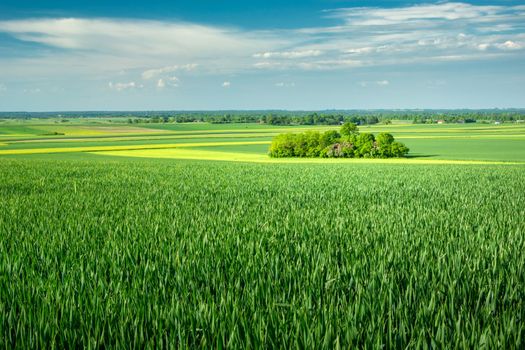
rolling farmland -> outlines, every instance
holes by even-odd
[[[216,125],[203,123],[135,126],[98,124],[94,121],[68,125],[45,123],[0,123],[0,344],[6,348],[151,347],[230,348],[523,348],[525,332],[525,146],[525,124],[489,125],[380,125],[360,128],[367,132],[389,132],[412,149],[407,159],[271,159],[266,155],[271,138],[278,133],[331,129],[327,127],[274,127],[255,124]]]
[[[37,1],[1,0],[0,5],[0,349],[220,349],[406,349],[480,349],[525,350],[525,8],[523,0],[269,1]]]
[[[153,157],[164,154],[158,150],[177,150],[181,148],[200,154],[206,151],[213,151],[207,159],[215,157],[219,160],[231,160],[231,153],[242,153],[245,160],[250,158],[254,161],[265,159],[271,139],[279,133],[337,129],[337,127],[323,126],[269,126],[257,124],[233,124],[229,125],[200,123],[178,124],[147,124],[137,127],[124,124],[115,124],[90,123],[67,125],[54,125],[50,123],[29,123],[25,124],[0,122],[0,156],[19,154],[97,152],[111,152],[111,155],[134,156],[143,156],[149,153]],[[421,125],[415,124],[403,124],[399,125],[386,125],[366,126],[359,128],[364,132],[389,132],[411,149],[410,159],[474,161],[514,162],[519,163],[525,162],[525,124],[510,124],[502,125],[480,124]],[[176,158],[180,152],[171,152],[170,158]],[[191,157],[187,151],[183,158]]]

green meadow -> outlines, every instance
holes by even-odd
[[[525,342],[525,124],[374,125],[359,128],[364,132],[389,132],[411,149],[407,159],[270,159],[267,154],[271,139],[279,133],[334,129],[338,127],[270,126],[259,124],[131,124],[95,118],[65,122],[57,120],[1,121],[0,130],[0,346],[7,349],[48,348],[414,348],[523,349]]]

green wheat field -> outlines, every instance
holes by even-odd
[[[342,348],[428,348],[523,349],[525,342],[525,124],[416,125],[402,124],[363,126],[361,132],[389,132],[411,149],[407,159],[271,159],[267,154],[271,139],[279,133],[331,129],[323,126],[271,126],[256,124],[147,124],[139,127],[87,118],[63,124],[56,121],[5,121],[0,124],[0,343],[2,348],[229,348],[335,349]]]

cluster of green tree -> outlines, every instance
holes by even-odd
[[[264,115],[260,122],[272,125],[338,125],[349,122],[359,125],[368,125],[377,124],[380,120],[375,116],[368,116],[350,115],[338,114],[316,113],[311,113],[306,115],[276,115],[274,114]]]
[[[413,124],[433,124],[437,123],[441,121],[447,123],[457,123],[461,124],[468,123],[476,123],[477,119],[472,118],[474,117],[459,116],[439,115],[434,116],[418,116],[413,119]]]
[[[360,133],[355,123],[348,122],[342,125],[340,132],[333,130],[322,133],[315,131],[308,131],[304,133],[289,133],[277,135],[273,140],[270,147],[269,154],[272,157],[301,157],[354,158],[384,158],[401,157],[406,156],[409,150],[404,144],[394,140],[394,137],[388,133],[379,133],[376,138],[372,133]]]
[[[325,114],[311,113],[306,115],[280,114],[271,113],[269,114],[240,115],[235,114],[213,115],[203,115],[195,114],[179,115],[170,117],[166,116],[153,116],[149,118],[129,118],[127,123],[179,123],[206,122],[216,124],[241,123],[259,123],[273,125],[339,125],[345,122],[352,122],[359,125],[371,124],[375,124],[379,122],[378,118],[374,116],[352,116],[340,114]]]
[[[175,118],[171,117],[171,118],[166,116],[162,117],[158,116],[153,116],[155,117],[147,118],[128,118],[128,124],[152,123],[174,123],[176,122]]]

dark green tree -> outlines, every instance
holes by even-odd
[[[359,133],[357,125],[351,122],[347,122],[343,124],[341,128],[341,136],[346,137],[348,137],[352,135],[356,135]]]

